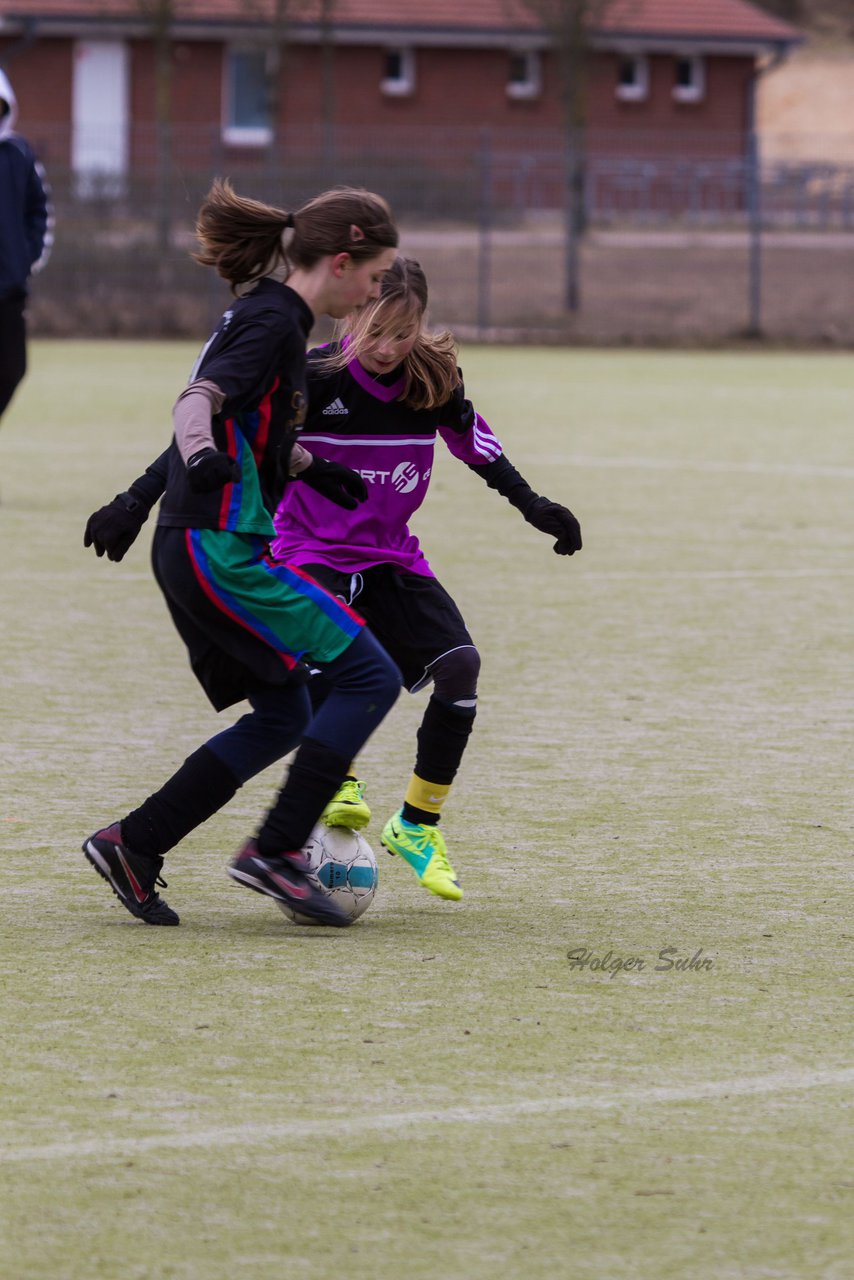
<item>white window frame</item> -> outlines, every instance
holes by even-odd
[[[542,89],[542,62],[540,54],[537,50],[527,49],[516,49],[510,51],[511,58],[521,58],[524,62],[524,79],[518,80],[508,79],[506,87],[507,97],[516,100],[529,100],[540,96]]]
[[[71,114],[71,167],[76,177],[78,193],[84,196],[123,194],[129,168],[130,136],[130,52],[126,42],[118,40],[79,40],[74,42]]]
[[[264,126],[236,124],[232,119],[234,106],[232,97],[233,77],[232,60],[235,56],[251,54],[266,59],[266,52],[257,46],[234,44],[225,47],[223,59],[222,124],[222,139],[227,146],[254,148],[268,146],[273,138],[273,128],[271,123]]]
[[[620,67],[623,63],[633,63],[635,67],[635,82],[631,84],[622,84],[618,78],[615,92],[618,99],[622,101],[637,102],[646,100],[649,95],[649,59],[646,55],[633,52],[625,52],[618,55]]]
[[[672,93],[673,99],[678,102],[687,103],[696,103],[705,99],[706,87],[705,59],[700,54],[677,54],[674,60],[674,77],[677,63],[682,62],[690,63],[692,70],[691,77],[692,83],[688,85],[682,85],[674,83]]]
[[[384,77],[381,81],[381,92],[387,96],[401,97],[410,96],[414,93],[416,84],[416,66],[414,49],[408,46],[387,47],[383,54],[384,60],[391,55],[396,55],[400,60],[400,75],[395,77]]]

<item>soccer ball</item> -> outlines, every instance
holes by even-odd
[[[375,895],[378,883],[378,868],[375,854],[363,835],[356,831],[341,827],[330,827],[318,822],[302,851],[310,862],[309,874],[316,887],[328,896],[346,913],[351,923],[358,919],[369,907]],[[317,924],[316,920],[300,914],[282,902],[277,902],[283,913],[296,924]]]

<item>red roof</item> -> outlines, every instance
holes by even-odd
[[[789,41],[802,39],[801,35],[795,28],[745,0],[614,0],[601,24],[602,31],[632,32],[645,35],[682,35],[701,38]]]
[[[597,31],[609,36],[668,37],[778,43],[790,43],[802,39],[798,30],[745,0],[613,0],[596,26]],[[537,29],[540,25],[532,10],[536,8],[535,0],[433,0],[331,0],[334,26],[425,31],[507,32]],[[144,6],[137,0],[5,0],[0,25],[22,18],[79,20],[91,28],[100,20],[143,21]],[[173,0],[177,22],[251,24],[270,19],[276,5],[271,0]],[[319,0],[292,0],[289,22],[296,26],[316,23],[320,9]]]

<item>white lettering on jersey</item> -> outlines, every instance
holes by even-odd
[[[392,474],[391,482],[396,491],[400,493],[408,493],[417,486],[420,477],[418,468],[411,461],[404,461],[397,466]]]
[[[204,345],[199,354],[190,373],[188,380],[188,385],[195,381],[198,375],[199,368],[204,358],[214,341],[219,335],[227,330],[233,318],[234,312],[229,309],[223,314],[220,324]]]
[[[407,493],[414,489],[420,479],[429,479],[430,469],[421,478],[418,468],[411,461],[404,461],[397,466],[393,473],[386,470],[359,469],[358,473],[367,484],[385,485],[389,481],[394,489],[400,493]]]
[[[322,415],[347,416],[348,410],[339,397],[322,410]]]

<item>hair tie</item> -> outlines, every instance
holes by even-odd
[[[293,229],[295,226],[294,216],[291,212],[285,215],[284,224],[285,229]]]
[[[357,243],[365,239],[365,233],[361,228],[354,224],[350,225],[350,242]]]

